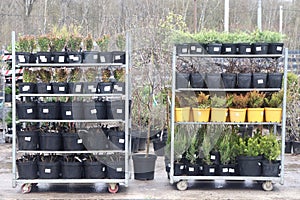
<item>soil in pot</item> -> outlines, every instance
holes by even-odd
[[[134,170],[134,178],[137,180],[152,180],[154,179],[155,165],[157,157],[156,155],[152,154],[147,154],[149,155],[143,154],[136,154],[132,155]]]
[[[191,73],[190,76],[190,83],[192,88],[205,88],[205,75],[200,73]]]
[[[78,179],[82,178],[83,170],[83,166],[81,162],[67,162],[63,161],[61,164],[61,168],[62,178],[69,179]]]
[[[37,150],[39,146],[39,131],[17,131],[18,145],[19,150]]]
[[[280,168],[281,164],[280,161],[273,161],[263,160],[262,163],[262,176],[273,177],[279,177],[280,175]]]
[[[245,176],[260,176],[262,172],[261,164],[262,158],[262,156],[239,156],[238,159],[238,167],[240,175]]]
[[[83,163],[84,173],[84,178],[89,179],[102,179],[106,177],[106,171],[107,171],[106,167],[102,162],[98,161],[86,161]]]
[[[37,160],[32,160],[24,161],[20,159],[16,161],[18,172],[18,178],[21,179],[34,179],[38,178],[38,169]]]
[[[267,82],[267,75],[269,74],[265,73],[253,73],[252,76],[252,84],[253,88],[266,88]]]
[[[83,144],[83,142],[82,138],[79,137],[78,133],[72,133],[66,132],[68,133],[62,133],[63,147],[64,150],[67,151],[77,151],[84,150],[85,148]]]
[[[17,102],[16,105],[17,114],[19,119],[37,119],[37,106],[36,102]]]
[[[62,138],[61,133],[57,132],[40,132],[39,136],[40,146],[40,150],[58,151],[62,149]]]

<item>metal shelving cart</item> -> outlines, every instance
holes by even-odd
[[[59,67],[71,68],[72,67],[94,67],[98,68],[107,67],[118,67],[125,68],[125,94],[23,94],[15,95],[16,88],[15,73],[12,73],[12,87],[13,91],[12,104],[13,128],[12,141],[12,172],[13,176],[12,181],[12,186],[15,187],[19,184],[22,184],[21,188],[23,193],[27,193],[31,191],[31,187],[39,183],[57,183],[61,184],[74,183],[86,184],[101,183],[107,184],[108,190],[111,193],[117,193],[120,184],[128,187],[130,175],[130,164],[129,160],[130,156],[130,137],[129,133],[130,125],[129,104],[130,98],[130,85],[129,64],[130,60],[129,51],[130,45],[128,33],[126,36],[126,41],[125,64],[121,63],[63,63],[57,64],[53,63],[37,64],[18,64],[19,66],[32,68],[33,67],[39,68],[46,67],[52,68]],[[25,123],[27,122],[33,122],[37,123],[48,122],[58,123],[67,122],[82,123],[109,124],[111,123],[115,126],[121,125],[124,129],[125,135],[125,150],[120,149],[116,150],[93,150],[71,151],[53,151],[31,150],[18,150],[17,145],[17,141],[16,124],[21,123]],[[119,179],[111,179],[107,178],[101,179],[89,179],[85,178],[77,179],[65,179],[61,178],[57,179],[22,179],[18,178],[17,166],[16,161],[18,155],[31,154],[39,155],[40,154],[56,154],[60,155],[75,154],[94,154],[98,155],[105,154],[113,154],[116,153],[121,153],[125,158],[125,171],[124,169],[125,178]],[[115,119],[95,119],[87,120],[89,119],[75,120],[62,120],[56,119],[52,120],[34,119],[21,119],[17,120],[16,115],[16,99],[24,97],[101,97],[111,99],[119,99],[125,101],[125,117],[123,120]],[[15,32],[12,32],[12,71],[14,72],[17,66],[15,56],[16,56],[15,47]]]
[[[188,181],[194,180],[198,181],[211,180],[222,180],[245,181],[245,180],[261,182],[263,190],[269,191],[273,189],[273,184],[276,183],[284,184],[284,163],[285,141],[286,113],[287,70],[288,48],[284,49],[284,55],[253,55],[255,54],[247,55],[226,55],[218,54],[220,55],[204,54],[177,54],[175,46],[173,50],[172,61],[172,88],[171,121],[171,143],[170,166],[170,184],[176,184],[177,190],[186,190],[188,187]],[[280,90],[282,88],[253,88],[249,89],[241,88],[218,88],[176,88],[176,64],[178,57],[183,57],[187,59],[194,57],[210,59],[215,58],[219,59],[228,58],[265,58],[278,59],[284,57],[284,65],[283,88],[284,92],[282,112],[282,123],[270,123],[266,122],[258,123],[251,123],[247,122],[243,123],[223,122],[175,122],[175,99],[176,93],[186,91],[202,91],[211,92],[209,91],[218,92],[245,92],[255,90],[267,92],[275,92]],[[188,176],[184,175],[174,176],[174,164],[175,160],[174,151],[174,142],[175,126],[182,125],[213,125],[215,124],[220,124],[236,126],[237,125],[248,125],[259,126],[266,125],[274,127],[274,134],[276,134],[277,127],[281,126],[281,140],[282,144],[281,147],[281,169],[279,177],[251,176],[207,176],[203,175],[195,176]]]

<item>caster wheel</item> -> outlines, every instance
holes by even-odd
[[[183,180],[179,181],[176,185],[176,186],[178,190],[183,191],[187,189],[188,187],[188,183],[186,182],[188,181]]]
[[[267,181],[263,183],[262,182],[262,186],[263,190],[268,191],[272,191],[273,189],[273,183],[271,181]]]
[[[24,184],[21,186],[21,190],[23,194],[30,193],[31,191],[32,186],[31,185],[30,183],[26,183],[28,184]]]
[[[118,184],[109,184],[108,189],[109,193],[110,193],[114,194],[118,192],[119,188]]]

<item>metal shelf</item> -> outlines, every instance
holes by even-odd
[[[258,181],[272,181],[276,182],[280,181],[280,177],[272,177],[254,176],[173,176],[173,180],[177,182],[177,181],[184,180],[228,180],[243,181],[247,180]]]
[[[281,125],[281,123],[271,122],[173,122],[176,124],[194,125],[200,124],[207,125],[221,124],[228,125]]]
[[[121,150],[91,150],[73,151],[57,151],[39,150],[18,150],[18,153],[22,153],[39,154],[79,154],[84,153],[99,154],[103,154],[108,153],[106,154],[121,153],[125,153],[125,151]]]
[[[113,66],[125,66],[125,64],[121,63],[19,63],[18,66],[23,67],[33,67],[31,68],[38,67],[94,67],[92,66],[97,67],[97,66],[99,67],[104,66],[102,67]]]
[[[274,92],[279,91],[282,89],[280,88],[179,88],[175,90],[177,91],[175,92],[191,91],[208,91],[225,92],[246,92],[256,90],[256,91],[265,92]]]
[[[35,122],[33,123],[42,122],[66,122],[66,123],[70,122],[89,123],[125,123],[125,121],[121,120],[102,120],[98,119],[92,120],[85,119],[87,120],[60,120],[56,119],[58,120],[50,119],[21,119],[17,121],[16,122],[16,123],[27,122]]]
[[[121,94],[116,94],[110,93],[108,94],[20,94],[15,96],[18,97],[118,97],[120,98],[125,96]]]
[[[181,57],[194,57],[211,58],[279,58],[283,56],[282,54],[179,54],[176,56]]]

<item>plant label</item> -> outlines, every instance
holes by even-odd
[[[26,61],[25,60],[25,56],[23,55],[18,55],[19,62],[21,63],[25,63]]]
[[[26,85],[22,87],[22,91],[29,91],[30,90],[30,86],[28,85]]]
[[[33,113],[33,110],[34,109],[30,108],[26,110],[27,112],[27,114],[29,114]]]
[[[44,113],[49,113],[49,109],[47,108],[46,108],[41,111]]]
[[[39,57],[41,62],[42,63],[46,63],[47,61],[47,60],[46,56],[41,56]]]
[[[100,56],[100,61],[101,63],[105,63],[106,61],[105,56]]]
[[[123,110],[121,109],[117,109],[117,111],[115,111],[119,114],[122,114],[123,112]]]
[[[50,174],[51,173],[51,169],[47,168],[46,167],[44,171],[46,174]]]
[[[209,168],[209,173],[214,173],[215,171],[215,169],[213,168]]]
[[[76,85],[75,88],[75,92],[78,92],[76,93],[81,92],[81,90],[82,86],[80,85]]]
[[[66,116],[71,116],[72,115],[72,111],[66,111],[65,115],[66,113]]]
[[[194,167],[189,167],[189,169],[187,169],[191,172],[194,172],[195,171]]]
[[[98,59],[98,55],[96,53],[94,56],[93,54],[93,59],[96,60]]]
[[[262,51],[262,47],[261,46],[257,46],[259,47],[256,47],[256,51]]]
[[[32,141],[31,140],[31,137],[25,137],[24,140],[28,142]]]
[[[51,91],[51,85],[48,85],[46,88],[47,91]]]
[[[59,56],[58,62],[60,63],[64,63],[65,57],[63,56]]]
[[[263,84],[264,83],[263,79],[260,79],[256,82],[259,84]]]
[[[228,172],[228,168],[223,168],[222,171],[223,173],[227,173]]]
[[[96,109],[92,109],[91,112],[91,114],[96,114],[97,112],[97,110]]]
[[[281,46],[277,46],[276,50],[278,51],[282,51],[283,48]]]
[[[111,89],[111,87],[109,86],[105,86],[104,89],[105,92],[109,92]]]
[[[59,89],[59,91],[64,92],[65,91],[65,87],[62,86],[62,87],[57,88]]]
[[[78,139],[77,142],[77,144],[82,144],[83,143],[82,139]]]
[[[246,48],[246,50],[244,50],[248,53],[251,53],[251,48]]]
[[[119,140],[119,144],[120,142],[121,144],[125,143],[125,140],[120,138]]]
[[[122,172],[122,168],[116,168],[117,173],[118,172]]]

